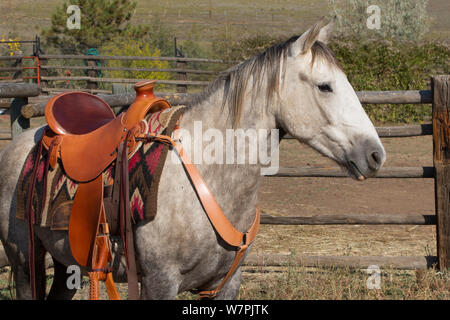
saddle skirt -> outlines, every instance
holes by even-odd
[[[35,224],[44,227],[49,227],[53,230],[68,230],[70,214],[75,196],[78,189],[78,183],[70,178],[64,170],[60,158],[54,167],[48,170],[47,179],[44,178],[44,167],[49,153],[44,149],[39,164],[33,200],[32,211],[34,215]],[[154,141],[142,145],[132,154],[128,164],[129,176],[129,192],[130,206],[134,222],[154,219],[157,207],[157,197],[160,178],[169,148],[166,144]],[[184,106],[176,106],[169,109],[150,114],[145,120],[148,125],[148,133],[156,134],[171,135],[175,128],[177,122],[183,112]],[[36,145],[30,152],[21,171],[17,192],[18,206],[16,213],[16,219],[25,220],[27,194],[38,149]],[[115,162],[113,162],[102,172],[105,189],[105,198],[111,197],[111,193],[108,187],[112,185],[115,173]],[[47,185],[43,186],[45,179]]]

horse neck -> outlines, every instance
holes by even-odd
[[[183,123],[186,127],[194,121],[201,121],[204,123],[203,127],[207,129],[212,128],[220,130],[224,132],[228,129],[233,129],[234,122],[230,114],[230,107],[228,102],[223,103],[225,92],[223,84],[211,94],[194,105],[185,112]],[[265,88],[252,88],[253,84],[253,76],[248,81],[247,89],[243,96],[243,106],[240,121],[237,128],[245,130],[250,129],[265,129],[267,130],[276,129],[276,124],[275,117],[269,111],[267,107],[266,96],[265,94],[254,95],[253,92],[266,92]]]
[[[226,164],[215,163],[211,164],[199,163],[194,161],[208,186],[230,220],[235,226],[243,231],[248,228],[254,218],[257,201],[257,192],[261,177],[259,164],[237,164],[235,160],[232,164]],[[197,129],[200,122],[203,132],[212,129],[220,131],[225,142],[228,129],[233,129],[233,120],[231,119],[228,105],[223,105],[223,87],[196,105],[188,108],[183,116],[181,127],[189,132],[194,141],[194,126],[197,121]],[[275,121],[267,116],[267,112],[260,110],[252,109],[251,102],[244,100],[243,111],[239,128],[244,130],[253,129],[264,129],[269,130],[275,128]],[[258,106],[264,106],[264,101],[252,104]],[[234,143],[234,155],[237,155],[237,143]],[[210,142],[204,142],[203,147],[207,146]],[[226,155],[227,150],[224,150],[224,163]],[[195,156],[193,151],[191,157]]]

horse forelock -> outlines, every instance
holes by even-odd
[[[256,96],[265,95],[267,107],[271,103],[280,86],[280,72],[282,76],[286,68],[286,64],[284,62],[290,53],[290,45],[296,41],[301,36],[297,35],[292,37],[285,41],[270,47],[261,54],[254,56],[243,62],[230,68],[222,73],[214,80],[200,93],[190,96],[187,101],[182,103],[193,107],[207,99],[218,90],[223,88],[224,92],[222,102],[222,108],[228,107],[231,120],[235,129],[239,124],[241,118],[245,93],[250,82],[252,83],[252,100],[255,101]],[[317,59],[324,60],[340,69],[341,68],[333,52],[322,42],[316,41],[311,48],[311,52],[312,56],[311,67]]]

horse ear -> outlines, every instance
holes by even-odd
[[[318,40],[322,42],[327,43],[330,34],[332,30],[334,25],[334,21],[331,21],[329,24],[325,25],[325,19],[323,18],[299,37],[292,46],[292,55],[295,56],[308,52],[316,41]]]
[[[335,23],[335,19],[333,19],[325,26],[321,28],[319,33],[318,40],[324,43],[324,44],[328,44],[330,37],[334,29]]]

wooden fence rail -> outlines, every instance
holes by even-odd
[[[323,177],[344,178],[348,177],[348,173],[340,168],[332,167],[327,168],[307,167],[280,167],[277,174],[271,175],[267,175],[267,177]],[[382,167],[374,178],[435,178],[435,171],[434,167]]]
[[[349,256],[308,256],[287,254],[273,253],[260,254],[250,253],[244,262],[246,266],[253,266],[258,267],[262,266],[283,267],[292,265],[295,266],[300,265],[306,267],[335,267],[358,268],[367,268],[373,264],[381,268],[403,269],[410,270],[431,268],[436,265],[437,261],[436,257],[430,256]]]
[[[437,264],[437,257],[429,256],[405,256],[401,257],[383,256],[311,256],[275,253],[268,253],[262,254],[250,252],[244,261],[244,265],[248,267],[259,267],[263,266],[278,267],[296,266],[313,267],[326,267],[363,268],[367,268],[372,265],[376,265],[381,268],[411,270],[431,268]],[[10,264],[1,245],[0,246],[0,269]],[[53,266],[53,261],[49,255],[46,255],[45,263],[47,268]]]
[[[141,79],[117,78],[105,78],[98,75],[100,71],[148,72],[176,73],[175,79],[159,80],[158,83],[165,85],[170,85],[175,86],[177,92],[187,92],[188,86],[206,86],[209,81],[200,81],[195,79],[189,80],[187,74],[210,76],[216,76],[221,71],[207,70],[189,69],[187,63],[191,63],[224,64],[229,65],[238,62],[227,61],[219,59],[190,58],[186,57],[157,57],[135,56],[103,56],[81,55],[39,55],[38,58],[37,68],[39,76],[39,81],[42,85],[43,91],[48,93],[59,92],[64,89],[67,84],[74,81],[86,81],[86,86],[92,93],[105,92],[105,89],[99,89],[99,83],[115,83],[130,84],[143,80]],[[123,67],[101,66],[96,63],[100,61],[108,62],[112,60],[121,61],[163,61],[176,63],[176,67],[166,68],[140,68]],[[0,72],[16,72],[16,79],[23,79],[22,74],[27,67],[22,66],[22,60],[28,57],[24,56],[13,56],[9,57],[0,57],[0,61],[13,61],[15,65],[0,67]],[[84,70],[87,76],[75,76],[49,75],[50,70]],[[86,65],[84,66],[77,65],[73,66],[67,65],[70,60],[84,60]],[[54,65],[48,64],[49,60],[64,60],[64,65]],[[50,87],[49,82],[56,83],[64,82],[64,86],[59,85]]]
[[[432,103],[432,90],[406,90],[404,91],[361,91],[357,92],[357,96],[362,104],[419,104]]]
[[[377,132],[380,137],[407,137],[427,135],[433,135],[433,129],[432,124],[422,124],[420,125],[416,125],[394,126],[390,126],[376,127]],[[290,135],[286,135],[282,138],[287,139],[296,139]]]
[[[50,65],[41,66],[42,69],[51,70],[59,69],[70,70],[84,70],[107,71],[126,71],[149,72],[165,72],[180,73],[178,72],[197,74],[203,74],[216,75],[220,73],[219,71],[203,70],[188,69],[178,68],[142,68],[120,67],[84,66],[62,66]],[[0,68],[0,71],[8,71],[17,70],[20,68]]]
[[[408,214],[357,214],[353,213],[341,214],[317,214],[309,216],[273,216],[262,213],[261,216],[261,223],[264,224],[287,225],[436,225],[436,215]]]
[[[39,86],[34,84],[22,83],[0,83],[0,98],[26,98],[30,97],[39,96],[41,92]]]
[[[41,54],[38,59],[47,59],[45,60],[54,59],[93,60],[124,60],[157,61],[178,61],[204,63],[236,63],[239,61],[228,61],[220,59],[193,58],[185,57],[159,57],[137,56],[109,56],[101,55],[97,56],[89,55],[75,55],[71,54],[65,55],[49,55]],[[26,57],[23,55],[15,55],[13,56],[0,56],[0,61],[5,61],[18,60]]]
[[[101,98],[106,102],[113,108],[118,107],[126,107],[130,105],[134,101],[136,96],[135,93],[125,93],[121,94],[98,94],[97,96]],[[38,103],[28,104],[22,107],[21,112],[22,116],[28,119],[36,117],[40,117],[44,116],[45,107],[47,103],[53,96],[49,96],[48,98]],[[167,99],[172,105],[176,105],[180,102],[182,98],[186,98],[187,94],[177,93],[156,93],[157,96]]]
[[[142,79],[117,78],[100,78],[85,76],[72,76],[68,77],[48,76],[41,76],[41,80],[46,81],[83,81],[103,83],[126,83],[133,84],[142,81]],[[176,80],[154,80],[159,84],[179,85],[202,86],[206,86],[210,83],[207,81],[192,81],[188,80],[184,81]]]
[[[415,90],[408,90],[399,95],[398,91],[382,91],[372,92],[362,91],[356,92],[359,99],[362,104],[371,104],[375,101],[384,101],[376,103],[389,103],[389,99],[395,96],[395,103],[405,103],[412,104],[431,103],[431,90],[425,90],[421,91]],[[427,123],[422,125],[386,127],[382,127],[378,128],[379,132],[388,137],[413,136],[417,135],[432,134],[432,126]],[[112,107],[121,106],[129,106],[135,98],[135,93],[123,93],[125,94],[98,95],[107,101]],[[23,116],[27,118],[44,116],[45,101],[38,104],[28,105],[22,111]],[[172,105],[176,105],[190,95],[183,93],[155,93],[159,96],[168,99]],[[47,102],[51,97],[49,95]],[[291,138],[289,135],[285,138]]]
[[[159,57],[137,56],[107,56],[101,55],[97,56],[87,55],[39,55],[40,59],[48,59],[46,60],[55,59],[64,59],[87,60],[122,60],[129,61],[127,60],[146,61],[171,61],[176,62],[176,61],[204,63],[235,63],[235,61],[228,61],[220,59],[191,58],[185,57]]]

